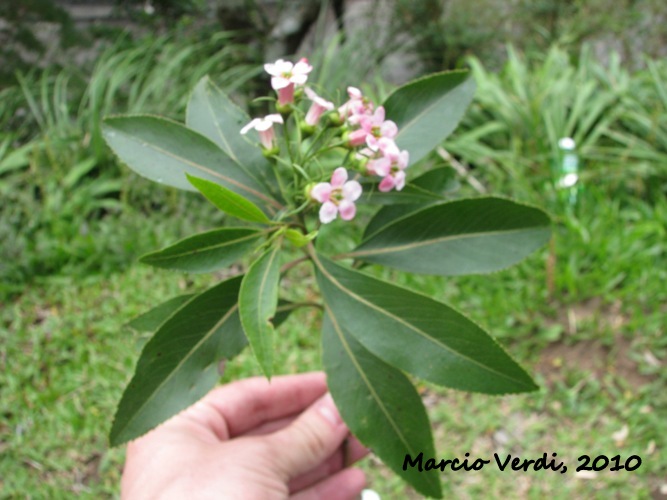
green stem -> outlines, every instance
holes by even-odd
[[[300,264],[310,259],[310,257],[308,256],[303,256],[301,257],[296,259],[282,266],[283,267],[279,270],[281,275],[285,273]]]
[[[296,309],[303,307],[314,307],[322,310],[323,308],[322,304],[315,302],[311,302],[305,301],[307,302],[292,303],[277,307],[276,312],[281,312],[288,311]]]

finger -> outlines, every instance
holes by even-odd
[[[301,412],[326,392],[326,380],[323,372],[312,372],[303,374],[273,377],[270,382],[262,377],[257,377],[246,379],[223,386],[211,391],[203,401],[215,409],[226,425],[226,431],[218,429],[216,433],[220,439],[226,439],[243,434],[266,422],[286,417]]]
[[[273,433],[282,429],[286,427],[292,423],[300,414],[296,414],[294,415],[274,420],[263,423],[252,429],[242,435],[243,437],[248,436],[260,436]]]
[[[365,447],[353,436],[349,436],[343,443],[336,452],[323,463],[316,467],[290,481],[289,486],[290,493],[295,493],[309,487],[322,480],[338,472],[342,469],[351,465],[367,455],[370,451]]]
[[[329,393],[328,393],[304,412],[288,427],[265,437],[269,452],[280,458],[276,461],[274,470],[283,479],[287,481],[298,476],[319,465],[332,455],[349,433]]]
[[[352,500],[358,498],[366,485],[366,479],[364,473],[358,469],[345,469],[340,472],[290,497],[293,500]]]

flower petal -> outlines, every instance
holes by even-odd
[[[409,153],[407,150],[403,150],[399,155],[398,159],[397,164],[400,169],[404,169],[408,167],[409,163]]]
[[[273,76],[276,76],[280,74],[280,72],[277,66],[277,62],[281,61],[280,60],[275,63],[270,63],[264,64],[264,68],[267,73]]]
[[[397,126],[394,121],[389,120],[385,120],[382,124],[380,128],[380,132],[382,137],[393,138],[397,136],[398,130]]]
[[[348,221],[354,218],[356,212],[356,208],[355,204],[351,201],[347,200],[342,200],[339,205],[338,209],[342,219]]]
[[[396,172],[393,177],[394,177],[395,183],[395,189],[398,191],[402,190],[405,185],[405,180],[406,176],[404,171],[400,171]]]
[[[305,75],[311,72],[313,68],[309,63],[306,58],[302,58],[295,64],[292,70],[294,74],[301,74]]]
[[[391,165],[390,159],[386,158],[377,158],[379,159],[369,161],[367,165],[369,169],[372,169],[374,174],[378,175],[383,177],[389,174]]]
[[[385,120],[385,109],[383,106],[379,106],[375,111],[373,115],[373,121],[375,125],[381,125]]]
[[[379,190],[382,192],[387,192],[391,190],[395,185],[395,181],[393,177],[390,175],[386,175],[388,176],[384,177],[379,186]]]
[[[282,76],[273,76],[271,80],[271,85],[274,90],[279,90],[284,88],[291,84],[290,80]]]
[[[380,137],[378,140],[378,147],[384,156],[388,158],[393,162],[399,156],[400,151],[393,139],[386,137]]]
[[[342,189],[343,198],[347,201],[355,201],[361,196],[362,192],[362,187],[359,182],[355,181],[356,180],[352,180],[345,183]]]
[[[372,133],[368,133],[366,136],[366,143],[369,149],[373,151],[378,151],[379,147],[379,143],[378,138],[375,137]]]
[[[331,196],[332,188],[331,184],[326,182],[322,182],[324,183],[319,183],[313,187],[310,193],[311,198],[321,203],[329,202]]]
[[[364,144],[369,133],[363,129],[359,129],[350,133],[348,137],[348,142],[351,147],[356,147],[360,146]]]
[[[281,115],[277,113],[273,114],[272,114],[265,116],[264,120],[266,120],[275,123],[283,124],[285,122],[284,121]]]
[[[347,86],[347,91],[350,98],[351,99],[362,99],[363,96],[361,91],[358,88],[350,86],[348,88]]]
[[[307,79],[307,75],[303,74],[295,74],[289,79],[290,81],[291,82],[298,85],[302,85],[306,83]]]
[[[244,135],[251,129],[255,129],[257,125],[261,120],[257,118],[255,118],[241,129],[240,133]]]
[[[342,187],[345,182],[348,178],[347,170],[343,167],[339,167],[334,170],[331,180],[331,184],[334,188],[338,188]]]
[[[268,120],[266,118],[264,119],[259,119],[254,128],[259,132],[263,132],[269,129],[273,126],[273,122]]]
[[[338,211],[338,207],[334,203],[327,201],[321,207],[319,212],[319,216],[322,223],[325,224],[332,222],[336,218]]]

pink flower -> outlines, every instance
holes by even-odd
[[[347,140],[350,147],[357,147],[365,144],[368,133],[365,129],[357,129],[352,132],[347,136]]]
[[[348,87],[347,90],[349,96],[349,100],[340,107],[339,110],[340,115],[348,121],[352,125],[358,125],[362,116],[372,114],[373,110],[373,104],[366,98],[362,94],[360,90],[354,87]]]
[[[322,98],[309,88],[305,88],[306,95],[313,103],[307,113],[305,119],[306,124],[313,126],[317,124],[322,114],[326,111],[330,111],[334,109],[334,104]]]
[[[275,146],[275,135],[273,127],[273,123],[284,123],[281,114],[272,114],[266,116],[263,118],[256,118],[242,128],[240,132],[245,135],[250,129],[255,129],[259,134],[260,140],[264,148],[271,149]]]
[[[367,132],[366,138],[366,142],[369,148],[376,151],[379,147],[378,139],[385,138],[392,139],[397,136],[398,130],[397,126],[392,120],[385,120],[385,107],[379,106],[372,115],[366,115],[361,117],[360,122],[361,128]]]
[[[383,177],[379,187],[379,191],[386,192],[394,188],[399,191],[405,186],[405,170],[409,163],[409,152],[406,150],[401,151],[392,139],[385,138],[378,139],[378,151],[373,151],[369,148],[362,149],[357,155],[357,157],[364,158],[369,158],[366,167],[369,174]]]
[[[302,58],[295,64],[279,58],[274,64],[264,64],[264,70],[272,76],[271,81],[272,88],[278,92],[278,101],[280,105],[288,104],[293,102],[295,85],[302,85],[306,83],[308,74],[312,71],[312,67],[308,62],[306,58]]]
[[[324,182],[315,185],[309,195],[315,200],[323,204],[320,209],[319,216],[322,223],[326,224],[335,220],[339,212],[342,220],[349,220],[353,219],[356,213],[356,207],[354,202],[361,196],[362,188],[360,184],[354,180],[348,181],[348,173],[344,167],[339,167],[333,173],[330,183]]]

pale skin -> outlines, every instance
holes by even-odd
[[[361,458],[368,452],[349,432],[328,393],[324,374],[318,372],[291,376],[273,377],[270,382],[263,378],[246,379],[216,388],[199,402],[144,436],[129,444],[121,485],[122,499],[281,499],[310,500],[323,499],[344,500],[357,498],[365,486],[364,472],[347,466]]]

